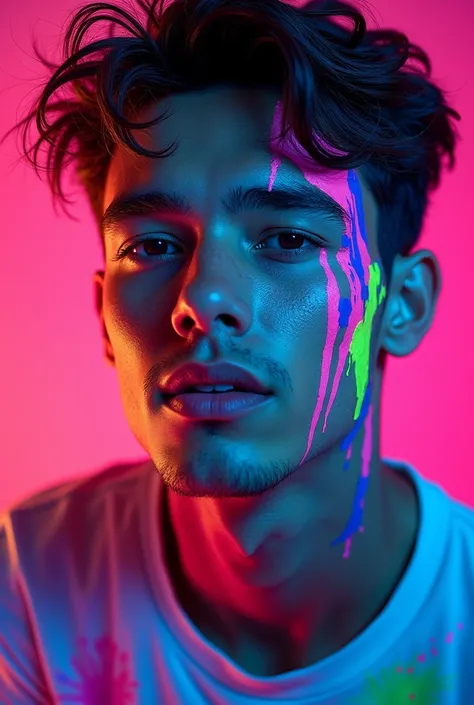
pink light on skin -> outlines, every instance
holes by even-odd
[[[351,217],[346,235],[349,246],[342,246],[335,257],[349,284],[351,308],[343,339],[339,347],[337,367],[324,420],[323,433],[326,429],[328,416],[333,404],[347,358],[351,354],[355,367],[357,402],[354,418],[356,422],[361,413],[369,382],[370,335],[372,322],[377,307],[383,300],[385,293],[384,286],[378,297],[376,291],[381,278],[377,263],[371,265],[365,234],[364,216],[359,197],[359,204],[351,186],[357,178],[354,171],[324,171],[318,167],[297,141],[291,130],[279,140],[282,124],[282,106],[279,100],[276,106],[271,128],[270,145],[272,155],[268,191],[272,190],[278,169],[285,157],[291,160],[300,169],[308,182],[327,193],[344,208],[348,208]],[[327,276],[328,320],[326,339],[323,351],[321,375],[317,399],[310,426],[306,449],[300,464],[304,462],[310,450],[326,394],[336,339],[339,331],[339,311],[341,298],[336,278],[329,265],[326,252],[323,248],[320,253],[320,262]],[[372,451],[372,406],[366,407],[365,432],[362,453],[362,478],[368,478]],[[349,525],[338,540],[345,540],[343,558],[349,557],[353,531]],[[353,523],[363,508],[363,497],[351,518],[349,524]],[[369,291],[368,305],[364,306],[363,287]],[[367,483],[358,485],[359,496],[364,494]],[[352,441],[347,448],[346,462],[351,458]],[[324,143],[326,150],[341,154]]]

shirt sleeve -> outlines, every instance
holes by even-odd
[[[19,564],[10,515],[0,513],[0,705],[56,705],[57,701],[48,682],[40,641],[34,617],[34,611],[29,594],[27,584]]]

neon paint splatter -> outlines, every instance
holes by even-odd
[[[328,417],[338,390],[343,370],[349,357],[346,377],[354,365],[357,401],[354,415],[355,424],[351,432],[341,444],[341,449],[346,452],[344,471],[348,469],[352,451],[352,443],[359,428],[364,422],[364,436],[362,452],[362,471],[358,481],[351,515],[343,532],[331,545],[344,542],[344,558],[349,558],[352,537],[361,527],[364,509],[364,498],[368,487],[370,463],[372,452],[372,416],[373,408],[371,403],[370,356],[372,324],[378,308],[386,297],[386,290],[382,283],[382,272],[380,264],[370,260],[360,184],[354,170],[327,172],[318,169],[314,162],[297,141],[291,130],[282,135],[282,103],[278,100],[271,127],[270,145],[272,156],[268,191],[272,190],[283,157],[290,159],[301,171],[308,182],[324,191],[349,212],[348,230],[342,237],[341,248],[335,257],[349,284],[350,299],[341,297],[336,278],[329,265],[326,250],[320,249],[320,262],[327,279],[328,318],[325,344],[323,351],[319,389],[310,425],[306,449],[300,464],[304,462],[310,450],[326,395],[337,336],[340,329],[346,329],[339,348],[337,366],[326,410],[322,432],[326,430]]]
[[[328,281],[327,289],[328,301],[328,317],[327,336],[323,351],[322,368],[320,383],[316,406],[312,417],[307,445],[305,454],[300,462],[300,466],[303,463],[310,449],[316,427],[319,420],[329,378],[332,354],[331,350],[334,345],[338,330],[337,320],[335,314],[335,310],[338,305],[338,301],[339,291],[337,285],[336,279],[328,264],[326,251],[321,248],[320,255],[320,262],[326,273]]]
[[[371,334],[373,323],[377,308],[381,303],[385,296],[384,286],[378,295],[377,291],[381,281],[381,272],[377,263],[369,266],[370,273],[369,284],[369,294],[366,306],[363,320],[358,323],[353,334],[350,346],[350,354],[355,366],[355,371],[357,398],[357,405],[355,410],[354,419],[356,420],[360,414],[363,398],[368,385]],[[351,364],[349,360],[349,366],[346,374],[349,375]]]
[[[418,673],[413,670],[409,672],[396,669],[382,671],[379,678],[369,678],[364,693],[359,700],[352,700],[352,705],[400,705],[413,702],[417,705],[431,705],[439,701],[437,696],[450,689],[450,680],[439,675],[437,666],[432,666]]]
[[[416,657],[417,664],[405,666],[398,664],[391,668],[382,669],[378,677],[368,677],[364,692],[354,700],[350,701],[351,705],[398,705],[413,702],[417,705],[432,705],[439,701],[439,696],[451,688],[455,677],[440,676],[438,664],[427,664],[427,655],[423,652]],[[453,633],[449,632],[445,639],[445,643],[452,643]]]
[[[97,655],[95,659],[88,648],[88,640],[83,638],[78,640],[78,655],[72,658],[71,662],[79,676],[79,680],[74,680],[64,673],[57,673],[56,678],[60,684],[66,686],[74,692],[68,694],[59,694],[59,700],[64,703],[74,702],[84,705],[103,705],[107,703],[115,705],[134,705],[136,701],[135,689],[140,685],[137,681],[132,681],[129,670],[129,654],[124,651],[120,652],[116,643],[108,635],[94,641],[95,651]]]

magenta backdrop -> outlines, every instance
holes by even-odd
[[[98,321],[93,306],[92,272],[102,264],[96,230],[85,200],[80,194],[73,212],[80,220],[78,224],[53,211],[47,186],[23,163],[17,164],[17,139],[13,135],[0,149],[0,176],[2,212],[2,255],[0,259],[1,334],[0,339],[0,508],[46,486],[74,476],[91,473],[116,460],[138,459],[147,457],[130,432],[122,410],[115,372],[103,363]],[[472,406],[474,370],[472,313],[474,250],[472,219],[474,100],[472,72],[472,28],[474,24],[474,1],[462,0],[435,3],[430,0],[373,0],[371,6],[378,24],[399,29],[428,51],[433,63],[433,75],[463,116],[457,166],[452,174],[446,173],[439,191],[434,194],[420,246],[434,249],[441,261],[444,284],[435,321],[427,339],[411,357],[389,360],[383,401],[382,454],[411,461],[422,474],[442,484],[452,495],[474,507],[474,481],[471,445],[474,428]],[[31,38],[36,35],[41,51],[57,57],[59,32],[70,12],[85,4],[68,0],[23,0],[2,5],[0,12],[0,131],[2,135],[25,111],[44,74],[32,55]]]

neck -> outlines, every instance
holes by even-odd
[[[249,670],[259,675],[269,675],[308,665],[334,652],[356,636],[381,610],[403,574],[412,551],[417,531],[416,500],[411,483],[382,464],[378,454],[371,460],[369,488],[365,500],[364,531],[354,537],[349,558],[343,559],[343,544],[330,544],[342,532],[350,512],[360,470],[355,462],[344,475],[339,451],[305,463],[275,488],[259,496],[240,498],[198,498],[169,493],[165,522],[168,566],[178,599],[190,618],[204,635]]]

